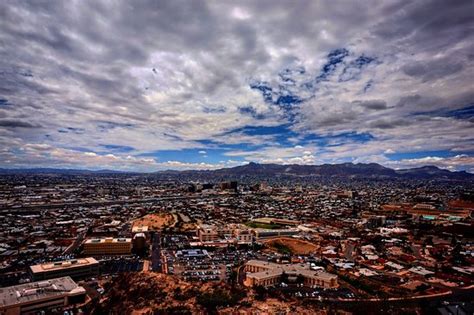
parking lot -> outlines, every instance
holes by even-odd
[[[202,281],[211,281],[216,280],[214,281],[225,280],[226,270],[224,266],[214,266],[216,265],[209,266],[208,264],[207,269],[200,269],[205,267],[203,266],[198,266],[194,268],[184,270],[181,274],[186,282],[187,281],[199,280]]]
[[[135,258],[112,258],[114,259],[100,261],[100,273],[103,275],[120,273],[125,272],[137,272],[142,271],[143,267],[143,260]]]
[[[291,284],[289,285],[285,284],[281,284],[275,287],[269,288],[269,292],[276,292],[278,291],[286,295],[291,296],[298,298],[310,298],[322,300],[323,299],[336,299],[340,298],[344,299],[355,298],[356,296],[353,292],[348,289],[344,288],[332,289],[327,289],[315,287],[314,288],[306,287],[296,284]]]

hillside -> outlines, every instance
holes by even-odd
[[[87,170],[39,168],[37,169],[0,169],[0,174],[6,175],[11,174],[52,174],[57,175],[61,174],[66,175],[118,175],[116,176],[131,174],[154,175],[164,177],[174,178],[182,176],[185,177],[200,176],[226,178],[238,178],[244,176],[267,177],[269,178],[277,176],[296,177],[328,177],[351,178],[397,179],[450,180],[470,181],[474,179],[474,174],[468,173],[464,171],[451,171],[433,166],[425,166],[417,168],[395,170],[376,163],[349,163],[333,164],[311,165],[303,165],[293,164],[289,165],[273,164],[259,164],[252,162],[251,163],[230,168],[225,168],[214,170],[188,170],[184,171],[172,170],[160,171],[153,173],[130,173],[111,170],[105,170],[95,171]]]

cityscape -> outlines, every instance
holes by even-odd
[[[352,175],[345,166],[339,165],[339,176],[310,176],[275,173],[269,181],[263,181],[258,173],[271,165],[253,164],[224,170],[230,181],[222,181],[219,171],[204,171],[145,174],[103,172],[87,173],[79,171],[68,174],[45,170],[12,172],[2,175],[0,186],[2,232],[0,236],[1,252],[2,311],[6,314],[33,312],[48,305],[49,312],[59,309],[76,314],[132,313],[136,314],[163,313],[282,313],[367,312],[441,313],[457,308],[471,312],[474,285],[473,216],[474,207],[473,175],[464,174],[464,181],[452,173],[441,175],[420,170],[411,178],[387,178],[368,171],[373,165],[364,165],[366,174]]]
[[[152,315],[181,314],[261,315],[286,314],[348,315],[355,314],[474,315],[474,1],[403,0],[350,2],[315,0],[214,1],[210,0],[24,1],[5,0],[0,2],[0,315],[92,315],[115,314]]]

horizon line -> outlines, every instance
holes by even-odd
[[[441,170],[445,170],[454,173],[461,173],[474,174],[466,170],[451,170],[447,168],[441,167],[431,164],[426,164],[417,166],[401,168],[394,168],[374,162],[366,163],[360,162],[356,163],[350,162],[333,163],[311,164],[302,164],[294,163],[290,164],[270,163],[260,163],[249,161],[240,165],[232,166],[228,166],[204,169],[195,168],[183,169],[174,168],[152,170],[148,171],[115,169],[113,168],[87,168],[65,167],[10,167],[6,167],[0,166],[0,171],[6,170],[10,171],[14,171],[43,170],[71,171],[94,172],[98,173],[103,172],[131,173],[146,174],[173,171],[177,172],[194,171],[212,171],[224,169],[230,169],[251,164],[262,165],[300,166],[312,166],[335,165],[342,165],[346,164],[359,165],[370,165],[372,164],[396,171],[414,169],[418,169],[428,167],[433,167]]]

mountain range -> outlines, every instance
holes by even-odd
[[[334,164],[312,165],[303,165],[259,164],[251,162],[251,163],[230,168],[225,168],[213,170],[192,170],[180,171],[172,170],[162,171],[146,174],[170,176],[197,176],[202,175],[207,177],[232,178],[238,178],[244,176],[267,177],[281,176],[298,177],[320,177],[375,178],[403,178],[426,179],[457,180],[474,180],[474,174],[463,171],[451,171],[433,166],[425,166],[417,168],[395,170],[376,163],[350,163]],[[109,170],[90,170],[68,169],[40,168],[31,168],[29,169],[0,169],[0,174],[64,174],[68,175],[89,174],[129,174],[133,172],[125,172]]]
[[[296,164],[290,165],[249,163],[245,165],[229,168],[225,168],[211,171],[214,175],[234,177],[239,176],[265,176],[269,177],[276,176],[298,176],[335,177],[370,178],[405,178],[428,179],[469,180],[474,179],[474,174],[468,173],[464,171],[456,171],[454,172],[433,166],[427,166],[416,168],[399,170],[395,170],[376,163],[356,163],[329,164],[315,165],[300,165]]]

